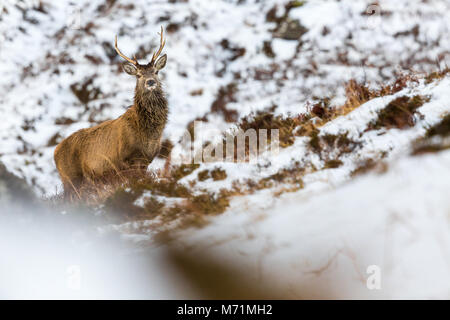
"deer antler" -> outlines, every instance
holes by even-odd
[[[161,53],[165,45],[165,39],[163,39],[163,28],[161,25],[160,42],[160,46],[157,52],[154,53],[150,62],[149,65],[153,65],[158,57]]]
[[[117,34],[115,37],[115,49],[116,51],[121,57],[129,62],[137,67],[138,63],[135,55],[133,60],[124,55],[119,49],[117,43]]]

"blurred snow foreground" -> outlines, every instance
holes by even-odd
[[[230,212],[218,218],[210,225],[200,230],[188,230],[172,245],[138,250],[129,248],[112,237],[104,239],[82,237],[73,232],[73,226],[55,222],[44,223],[34,220],[16,225],[1,223],[0,230],[1,269],[0,276],[0,297],[6,298],[265,298],[449,298],[449,278],[450,250],[448,180],[450,173],[450,150],[437,155],[400,159],[382,176],[372,174],[336,189],[312,196],[293,194],[279,199],[266,210],[249,208],[245,213]],[[62,232],[70,230],[70,237]]]
[[[32,193],[53,194],[58,179],[51,158],[55,143],[77,129],[120,115],[132,97],[133,81],[119,72],[118,60],[109,46],[116,32],[129,52],[138,52],[144,60],[151,51],[148,39],[161,23],[169,32],[167,47],[169,58],[166,83],[172,115],[166,133],[175,145],[192,119],[206,118],[206,126],[227,130],[233,122],[253,111],[272,109],[275,114],[308,113],[307,100],[332,96],[331,105],[340,105],[345,99],[344,82],[354,78],[377,82],[393,79],[397,72],[415,67],[428,72],[448,61],[449,11],[447,1],[414,2],[397,1],[395,5],[381,2],[380,24],[367,20],[365,1],[293,1],[289,7],[282,1],[217,1],[218,9],[202,1],[167,3],[136,1],[90,1],[74,11],[62,1],[56,5],[41,1],[27,9],[8,3],[0,11],[0,68],[5,75],[0,80],[0,111],[7,112],[0,126],[1,151],[0,184],[0,298],[394,298],[450,298],[450,200],[448,193],[450,173],[449,124],[431,134],[431,129],[450,116],[450,74],[405,83],[399,89],[368,100],[350,112],[324,122],[316,136],[298,136],[277,154],[262,154],[257,163],[204,163],[179,181],[197,192],[204,190],[215,192],[252,180],[265,179],[298,163],[308,168],[295,190],[285,183],[232,197],[224,214],[207,217],[207,224],[196,228],[181,228],[169,223],[161,234],[152,229],[158,218],[122,223],[104,223],[102,206],[96,207],[97,212],[81,207],[63,211],[37,199]],[[328,155],[310,150],[313,140],[344,137],[358,146],[341,153],[332,150]],[[386,125],[380,122],[384,111],[398,101],[418,101],[403,124],[385,114]],[[199,179],[200,172],[218,167],[226,173],[224,179]],[[423,136],[440,146],[417,152]],[[67,26],[67,10],[82,15]],[[232,95],[224,100],[217,97],[231,87]],[[146,202],[144,193],[135,206]],[[227,105],[214,110],[218,101]],[[159,196],[160,201],[179,201]],[[230,16],[237,23],[230,27]]]

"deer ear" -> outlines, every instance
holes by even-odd
[[[160,70],[165,67],[167,59],[167,55],[165,54],[161,56],[155,63],[155,68],[158,70]]]
[[[137,73],[137,68],[133,65],[131,63],[125,62],[122,65],[123,68],[125,72],[131,75],[136,75]]]

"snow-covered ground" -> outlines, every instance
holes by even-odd
[[[215,1],[193,0],[170,3],[163,1],[106,1],[102,0],[76,1],[26,1],[19,4],[9,0],[2,2],[0,29],[0,112],[5,115],[0,125],[0,159],[14,172],[33,184],[39,193],[50,195],[61,189],[52,157],[55,144],[74,131],[120,115],[131,104],[134,80],[120,70],[120,60],[112,48],[114,35],[118,34],[121,50],[130,55],[136,53],[141,60],[148,60],[156,43],[160,24],[167,30],[166,52],[169,58],[167,66],[162,74],[169,99],[170,119],[164,134],[176,143],[190,121],[206,116],[211,126],[224,130],[229,127],[221,112],[210,112],[220,87],[232,84],[236,92],[225,108],[236,111],[229,121],[254,111],[276,106],[275,112],[303,112],[307,108],[306,101],[314,101],[314,97],[331,97],[335,103],[342,102],[345,82],[352,78],[377,84],[392,80],[395,74],[404,71],[428,71],[436,69],[436,60],[442,66],[449,65],[449,49],[450,13],[448,1],[381,1],[378,7],[368,6],[370,1],[309,1],[290,10],[288,16],[292,20],[298,19],[306,31],[299,40],[288,40],[278,37],[282,28],[273,19],[284,17],[286,1],[277,0],[255,1]],[[91,100],[81,102],[72,91],[70,86],[84,84],[90,80]],[[367,16],[366,11],[375,13]]]
[[[10,171],[25,179],[39,195],[52,195],[61,190],[52,157],[55,144],[76,130],[119,116],[132,101],[134,80],[122,71],[112,45],[115,33],[119,35],[119,46],[129,55],[136,52],[139,59],[148,60],[155,46],[160,24],[166,29],[168,62],[162,76],[169,101],[170,117],[164,134],[176,145],[191,121],[204,118],[203,138],[218,137],[242,116],[273,107],[274,113],[286,115],[308,112],[312,103],[321,98],[331,98],[332,105],[342,105],[345,100],[345,83],[352,78],[375,88],[392,81],[401,73],[419,74],[441,69],[450,63],[450,3],[446,1],[381,1],[375,6],[369,1],[294,1],[292,10],[281,0],[253,1],[122,1],[82,0],[75,5],[68,1],[32,1],[16,5],[11,1],[2,2],[0,10],[0,109],[4,119],[0,123],[0,159]],[[93,242],[119,232],[131,245],[145,248],[137,257],[154,257],[156,270],[166,270],[165,275],[150,274],[136,287],[137,297],[155,297],[160,287],[163,297],[211,297],[191,292],[196,282],[173,268],[168,272],[166,251],[186,260],[202,261],[213,275],[215,264],[231,272],[263,297],[306,298],[450,298],[450,202],[448,195],[450,172],[450,151],[411,156],[412,144],[450,112],[450,78],[448,74],[440,80],[411,82],[400,91],[370,100],[348,114],[332,119],[319,128],[319,137],[344,134],[359,145],[338,157],[342,163],[336,168],[326,168],[325,161],[309,147],[310,136],[297,136],[293,144],[275,154],[267,152],[251,163],[216,162],[203,164],[180,182],[198,191],[218,192],[249,180],[258,181],[297,163],[306,168],[301,187],[285,192],[283,184],[231,198],[230,207],[222,214],[207,218],[209,223],[201,228],[178,229],[168,224],[172,241],[162,244],[153,240],[158,219],[98,227]],[[368,126],[389,103],[400,96],[413,97],[419,95],[427,98],[414,117],[414,125],[408,129],[386,128],[367,130]],[[197,181],[199,171],[219,167],[226,172],[226,179]],[[79,297],[124,297],[116,286],[109,296],[93,281],[91,295],[85,291]],[[366,160],[377,161],[382,169],[355,177],[351,174]],[[303,27],[294,41],[282,29],[287,21],[299,21]],[[211,108],[222,87],[230,89],[224,109]],[[36,252],[49,250],[48,257],[60,256],[65,248],[36,244]],[[108,252],[93,269],[93,277],[113,259],[115,248]],[[96,243],[81,260],[86,264],[103,244]],[[173,273],[182,284],[169,288],[164,283]],[[49,265],[39,264],[44,282],[51,277]],[[150,266],[122,264],[119,269],[142,270]],[[6,228],[2,238],[9,241],[18,233]],[[58,269],[72,263],[65,255],[57,264]],[[368,279],[376,284],[379,278],[381,287],[370,290],[367,285]],[[27,288],[26,280],[9,296],[21,296],[19,288]],[[91,97],[79,97],[83,83]],[[152,170],[161,167],[165,161],[158,159],[151,166]],[[54,293],[47,291],[29,297],[51,297]],[[27,247],[32,240],[24,235],[24,241],[16,247]],[[11,258],[15,250],[0,246]],[[169,204],[181,199],[160,197]],[[143,204],[151,189],[135,203]],[[5,269],[18,267],[12,259]],[[187,277],[191,282],[188,286],[180,278]],[[15,281],[10,281],[7,288],[15,288]],[[11,279],[20,279],[21,269]],[[87,243],[72,244],[79,249]]]
[[[262,209],[249,203],[241,203],[240,208],[245,205],[245,216],[237,206],[201,230],[189,231],[181,236],[180,246],[197,259],[214,259],[217,264],[242,272],[258,289],[270,288],[291,298],[450,298],[450,250],[448,180],[450,176],[450,151],[437,155],[401,159],[390,166],[389,171],[381,175],[372,174],[346,184],[338,188],[314,195],[297,193],[282,196],[266,209]],[[379,268],[380,282],[379,290],[370,290],[366,283],[373,272],[371,265]]]
[[[304,189],[278,196],[276,188],[234,198],[228,210],[223,214],[210,220],[210,224],[200,229],[189,229],[176,234],[176,248],[191,259],[209,261],[238,273],[262,293],[269,287],[275,296],[300,298],[450,298],[450,230],[448,189],[450,174],[450,151],[420,156],[411,156],[412,142],[424,135],[427,128],[440,122],[443,116],[450,114],[450,78],[435,83],[414,85],[395,94],[371,100],[347,115],[329,122],[321,128],[321,135],[349,132],[349,137],[358,138],[363,147],[341,158],[344,163],[340,168],[319,170],[304,176]],[[405,130],[393,129],[364,132],[368,123],[376,117],[376,113],[396,97],[417,94],[429,96],[431,100],[417,110],[424,117],[418,118],[415,126]],[[276,168],[281,168],[301,158],[306,162],[310,156],[303,138],[271,159]],[[379,171],[350,180],[350,174],[363,159],[382,159],[384,164]],[[252,165],[248,164],[233,168],[227,163],[225,167],[230,177],[243,179],[264,174],[264,170],[251,170]],[[369,290],[373,268],[379,271],[380,289]],[[214,189],[215,183],[209,180],[209,188]],[[219,181],[217,190],[227,184]],[[316,158],[318,168],[321,162]]]

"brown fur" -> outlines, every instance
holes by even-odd
[[[137,79],[133,105],[121,116],[117,119],[106,121],[94,127],[79,130],[62,141],[55,149],[54,158],[56,166],[64,186],[64,191],[66,195],[77,191],[84,182],[92,182],[104,175],[131,168],[145,169],[158,153],[160,148],[160,142],[163,130],[167,121],[168,111],[167,102],[157,75],[159,70],[165,66],[166,57],[164,55],[160,61],[153,61],[147,65],[140,65],[136,63],[134,67],[128,63],[123,68],[129,73],[135,75]],[[147,80],[153,80],[154,84],[149,88]]]

